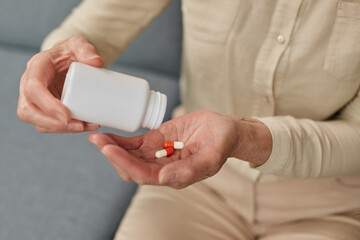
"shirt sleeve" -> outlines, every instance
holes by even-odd
[[[84,0],[79,6],[75,8],[59,27],[54,30],[47,36],[42,45],[41,49],[44,50],[51,48],[57,42],[71,37],[76,35],[80,35],[85,37],[94,45],[98,52],[104,59],[106,65],[111,64],[126,47],[139,33],[147,25],[168,5],[171,0],[107,0]]]
[[[264,173],[274,174],[279,176],[292,177],[314,178],[321,177],[338,177],[358,175],[360,171],[360,93],[358,92],[354,99],[346,106],[339,113],[334,119],[326,121],[315,121],[307,119],[299,119],[289,116],[281,116],[257,118],[270,128],[273,139],[273,149],[270,157],[267,162],[256,168]]]

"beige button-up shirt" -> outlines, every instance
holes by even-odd
[[[360,78],[360,0],[347,1],[327,0],[183,0],[182,6],[184,27],[183,56],[181,79],[182,101],[185,112],[208,109],[227,114],[235,114],[248,117],[256,117],[270,128],[273,138],[273,151],[268,161],[260,167],[250,168],[247,163],[234,158],[227,161],[235,170],[252,179],[274,179],[274,175],[282,177],[340,177],[360,175],[360,98],[359,94]],[[76,35],[86,36],[95,46],[108,65],[113,62],[130,41],[168,4],[170,0],[84,0],[61,25],[48,36],[43,45],[45,49],[51,47],[55,42]]]

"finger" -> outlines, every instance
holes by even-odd
[[[100,149],[101,149],[106,145],[112,144],[113,145],[117,145],[115,141],[111,138],[105,134],[101,133],[92,133],[88,135],[88,141],[95,145],[96,146]]]
[[[128,182],[134,182],[134,181],[124,169],[122,169],[116,165],[114,164],[111,165],[115,168],[115,169],[120,177],[124,180]]]
[[[25,98],[24,97],[19,100],[19,101],[17,113],[20,119],[26,122],[28,122],[36,125],[43,128],[53,129],[60,130],[65,130],[67,125],[57,119],[47,115],[42,112],[37,106],[30,102]]]
[[[109,133],[105,133],[105,134],[116,142],[116,144],[128,150],[135,150],[141,148],[139,147],[143,144],[144,138],[143,140],[143,135],[131,137],[126,137],[120,136],[113,134]]]
[[[85,64],[86,64],[97,67],[102,67],[104,62],[103,60],[98,54],[95,47],[85,38],[81,36],[74,36],[67,41],[65,42],[64,47],[69,50],[74,56],[76,60]]]
[[[116,146],[116,143],[110,138],[104,134],[96,133],[92,133],[94,134],[89,134],[88,139],[90,142],[97,146],[100,150],[106,145],[112,145]],[[117,164],[115,164],[109,160],[109,161],[115,169],[120,177],[124,180],[130,182],[130,181],[134,181],[133,178],[130,177],[128,173]]]
[[[154,165],[147,163],[136,158],[123,149],[118,146],[118,143],[131,147],[135,146],[130,142],[139,137],[128,138],[117,136],[113,134],[92,133],[88,136],[88,140],[99,148],[118,172],[123,179],[127,181],[135,181],[140,184],[158,184],[157,178],[157,174],[160,169],[160,165],[155,163]],[[140,140],[135,140],[134,142],[138,143]],[[111,145],[115,149],[109,148]],[[140,146],[136,146],[137,148]]]
[[[67,125],[71,118],[69,110],[62,104],[60,100],[53,96],[48,89],[48,83],[51,82],[54,76],[53,68],[49,59],[45,57],[38,57],[33,59],[29,64],[26,71],[27,71],[26,79],[24,85],[24,95],[28,101],[32,102],[40,108],[43,113],[47,115],[57,119],[65,125]]]
[[[124,137],[109,133],[93,133],[95,134],[90,134],[88,138],[90,142],[94,143],[96,145],[101,148],[103,146],[107,144],[111,144],[118,145],[123,148],[127,150],[134,150],[139,149],[144,139],[140,136],[130,137]]]
[[[198,181],[202,180],[215,174],[221,167],[218,159],[222,157],[214,153],[210,154],[203,152],[199,152],[188,157],[165,165],[160,171],[159,174],[159,183],[163,185],[167,185],[176,188],[183,188]]]
[[[86,122],[85,123],[84,121],[85,125],[84,131],[96,131],[100,129],[100,125]]]
[[[19,92],[19,98],[24,95],[24,90],[25,80],[27,79],[27,75],[28,75],[27,71],[25,71],[22,76],[20,81]],[[28,64],[29,66],[29,63]]]
[[[98,130],[100,127],[99,125],[90,123],[86,123],[79,120],[72,119],[66,127],[58,120],[53,118],[46,115],[35,105],[31,103],[24,98],[19,101],[18,114],[19,118],[24,121],[31,123],[36,122],[35,128],[40,132],[48,133],[52,132],[65,133],[75,132],[94,131]]]
[[[152,160],[152,162],[160,163],[158,164],[164,165],[174,162],[174,161],[178,161],[179,159],[179,154],[175,153],[175,154],[169,157],[166,157],[156,158],[155,154],[156,152],[155,150],[153,154],[152,152],[152,156],[155,158]],[[151,160],[150,156],[149,158],[150,160],[148,161],[151,161]]]
[[[136,182],[139,184],[145,184],[158,185],[158,173],[160,169],[160,165],[146,162],[140,160],[136,158],[131,155],[125,150],[118,146],[109,144],[101,148],[101,152],[105,155],[111,164],[121,169],[125,169],[127,174]]]
[[[78,133],[90,131],[95,131],[99,129],[101,127],[99,126],[100,125],[83,122],[79,120],[72,119],[69,123],[66,129],[67,130],[59,130],[44,128],[39,126],[35,126],[36,130],[42,133]]]

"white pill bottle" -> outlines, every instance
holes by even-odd
[[[128,132],[136,132],[140,127],[152,129],[158,128],[161,124],[165,114],[167,102],[167,98],[164,94],[150,90],[149,84],[146,80],[120,73],[75,62],[71,64],[66,77],[62,93],[61,101],[70,111],[73,118]]]

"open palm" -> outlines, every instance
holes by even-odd
[[[213,175],[218,172],[230,154],[237,140],[235,124],[225,116],[209,111],[199,111],[185,115],[162,124],[159,129],[150,131],[140,136],[128,138],[110,134],[93,133],[89,135],[89,141],[96,145],[108,159],[123,179],[129,181],[134,181],[140,184],[163,185],[167,185],[176,188],[182,188]],[[172,156],[158,159],[155,156],[155,152],[161,149],[164,141],[179,141],[184,142],[185,146],[182,150],[176,150]]]

